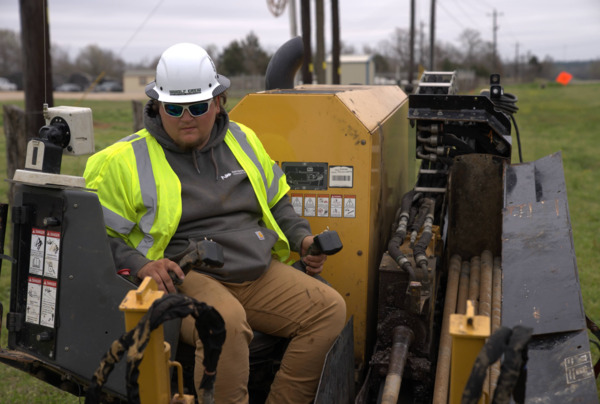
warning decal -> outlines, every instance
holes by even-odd
[[[46,278],[43,282],[41,309],[40,325],[53,328],[54,326],[55,318],[56,300],[57,282],[47,279]]]
[[[42,275],[43,273],[44,254],[45,248],[45,238],[46,234],[45,230],[34,228],[32,228],[32,233],[30,255],[30,264],[29,273],[36,275]]]
[[[291,197],[291,202],[294,210],[298,215],[302,216],[303,198],[302,194],[292,194]]]
[[[344,217],[349,218],[355,218],[356,216],[356,196],[354,195],[348,195],[344,197]]]
[[[26,316],[25,321],[29,323],[39,324],[41,293],[42,279],[37,277],[29,276],[28,279],[27,306],[26,304]]]
[[[328,195],[320,195],[317,200],[317,216],[320,217],[328,217],[329,215],[329,199]]]
[[[316,210],[316,195],[313,194],[311,195],[305,195],[304,205],[305,203],[304,210],[304,216],[315,216]]]
[[[342,195],[331,195],[331,217],[342,217],[343,207],[343,200]]]
[[[51,277],[57,279],[58,277],[58,269],[60,246],[60,233],[53,231],[48,231],[46,239],[46,249],[44,271],[44,276]]]

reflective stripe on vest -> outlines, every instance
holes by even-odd
[[[231,132],[244,152],[251,160],[257,168],[261,175],[267,195],[267,200],[270,206],[273,200],[277,195],[279,191],[279,180],[283,177],[284,173],[277,164],[273,164],[272,169],[274,176],[269,187],[267,176],[254,150],[248,142],[245,132],[234,122],[230,122],[229,128]]]

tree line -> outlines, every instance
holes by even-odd
[[[511,77],[521,81],[529,81],[539,78],[553,80],[560,69],[565,67],[556,64],[549,56],[542,59],[530,53],[522,55],[516,60],[501,60],[492,53],[492,44],[482,39],[481,34],[474,29],[465,29],[458,39],[458,45],[442,41],[437,42],[434,50],[436,65],[433,69],[447,71],[460,69],[473,71],[476,76],[486,79],[492,73],[499,73],[504,77]],[[102,75],[103,80],[121,81],[126,69],[154,69],[160,55],[156,56],[153,60],[136,63],[127,63],[112,51],[104,49],[96,44],[92,44],[80,50],[75,58],[71,58],[66,50],[56,43],[50,47],[54,86],[77,80],[93,80]],[[263,48],[257,36],[251,31],[245,38],[231,42],[221,50],[215,45],[203,45],[214,60],[220,72],[227,76],[254,75],[264,75],[272,54]],[[409,34],[407,29],[396,28],[389,38],[377,44],[370,44],[359,51],[349,44],[341,43],[341,54],[355,54],[359,53],[372,55],[375,63],[377,75],[396,81],[406,78],[410,59]],[[0,30],[0,77],[6,77],[21,87],[21,42],[18,33],[8,30]],[[416,29],[414,59],[416,67],[421,66],[428,69],[429,42],[426,38],[426,32]],[[576,77],[583,79],[600,79],[600,60],[571,66],[576,69]]]

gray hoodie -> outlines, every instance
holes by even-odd
[[[265,271],[271,260],[271,249],[278,238],[276,232],[267,229],[262,220],[262,211],[246,173],[239,164],[224,140],[229,124],[229,117],[225,112],[218,115],[208,142],[201,150],[183,151],[173,142],[163,129],[160,116],[152,113],[149,101],[144,111],[144,123],[146,128],[164,148],[166,159],[181,181],[182,215],[177,229],[165,251],[165,257],[175,257],[188,246],[190,240],[212,239],[223,247],[225,262],[223,268],[208,268],[203,272],[219,280],[229,282],[241,282],[255,280]],[[299,251],[302,239],[312,233],[306,220],[297,216],[286,195],[271,210],[280,227],[286,236],[293,251]],[[129,268],[134,275],[149,260],[140,253],[126,245],[121,239],[115,238],[111,242],[117,268]]]

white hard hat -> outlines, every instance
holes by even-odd
[[[151,98],[162,102],[181,103],[199,102],[210,99],[224,92],[230,85],[230,80],[224,76],[217,73],[214,63],[206,51],[200,46],[189,43],[178,43],[164,51],[157,65],[155,81],[146,85],[145,92]]]

